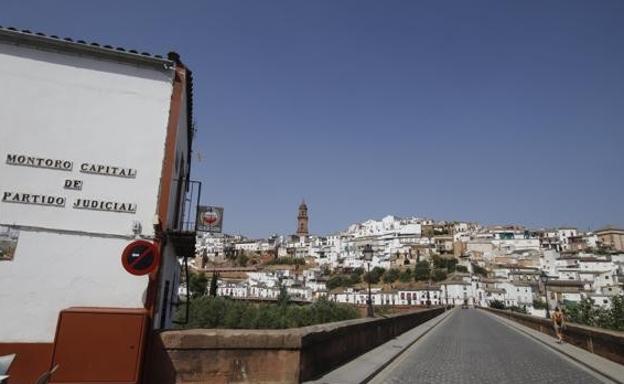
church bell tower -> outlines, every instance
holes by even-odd
[[[306,205],[304,200],[303,199],[298,209],[298,218],[297,235],[302,236],[306,236],[309,234],[308,229],[308,220],[307,205]]]

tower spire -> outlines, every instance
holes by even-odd
[[[307,206],[303,198],[298,210],[298,214],[297,218],[298,220],[297,231],[297,235],[302,236],[306,236],[309,234],[308,227],[308,217]]]

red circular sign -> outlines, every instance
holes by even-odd
[[[142,240],[136,240],[125,247],[122,253],[122,264],[125,270],[134,275],[140,276],[148,274],[153,271],[158,267],[160,259],[160,253],[158,247],[154,244],[150,242]]]

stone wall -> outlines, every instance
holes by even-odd
[[[248,330],[204,329],[165,331],[156,335],[152,341],[146,369],[146,382],[153,383],[274,383],[297,383],[315,378],[416,326],[442,313],[444,308],[433,308],[415,312],[371,319],[366,318],[283,330]]]
[[[624,332],[620,332],[570,323],[566,323],[566,328],[563,333],[565,342],[574,345],[611,360],[624,365]],[[555,337],[554,329],[552,324],[552,320],[518,313],[510,311],[500,310],[489,308],[480,308],[515,321],[531,328]]]

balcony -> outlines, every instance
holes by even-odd
[[[179,257],[195,257],[196,229],[196,219],[201,196],[201,182],[185,179],[180,181],[180,192],[179,205],[175,215],[173,226],[164,230],[165,239],[173,245],[175,253]]]

